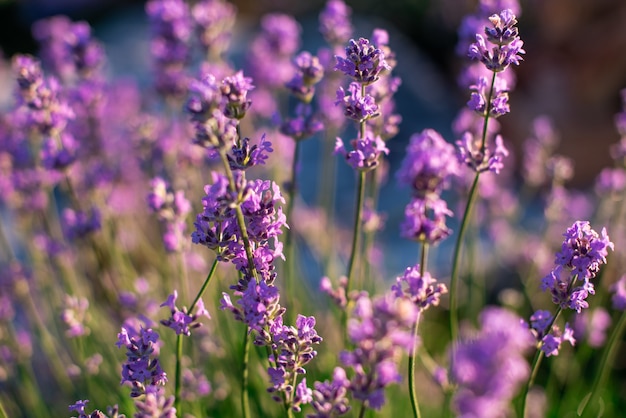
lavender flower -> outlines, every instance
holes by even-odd
[[[137,331],[130,327],[123,326],[118,336],[118,341],[116,344],[118,348],[125,347],[126,351],[127,360],[122,366],[122,376],[121,385],[127,382],[132,386],[131,397],[137,397],[149,393],[147,388],[163,385],[167,382],[167,377],[161,366],[155,350],[159,337],[158,333],[149,328],[146,329],[142,327]]]
[[[407,267],[403,275],[396,278],[396,282],[391,289],[394,293],[396,297],[406,297],[411,300],[422,312],[432,306],[438,306],[440,301],[441,295],[447,293],[447,288],[445,284],[439,283],[426,271],[422,276],[420,273],[420,267],[419,264],[411,267]]]
[[[396,175],[399,182],[411,186],[416,196],[424,196],[432,193],[439,194],[447,187],[452,177],[461,173],[454,147],[445,141],[439,133],[431,129],[426,129],[423,131],[412,135],[401,166]]]
[[[573,329],[566,323],[562,332],[559,327],[552,322],[554,322],[552,314],[548,311],[542,310],[538,310],[530,317],[531,325],[531,330],[536,339],[540,344],[540,348],[547,357],[558,355],[562,343],[567,341],[573,346],[576,342]],[[549,329],[550,323],[552,325]]]
[[[148,194],[147,200],[149,208],[156,213],[159,220],[164,226],[163,240],[165,249],[169,252],[176,252],[180,251],[184,248],[186,241],[184,233],[186,227],[185,218],[191,210],[191,203],[185,198],[183,190],[174,192],[168,190],[169,185],[162,178],[156,177],[151,182],[151,187],[152,191]]]
[[[277,317],[271,324],[269,328],[269,334],[271,339],[269,344],[276,356],[271,356],[270,361],[274,363],[276,367],[270,367],[267,372],[272,378],[272,387],[267,390],[271,393],[283,392],[287,398],[292,410],[299,413],[301,404],[306,404],[312,401],[312,392],[306,385],[306,379],[304,379],[296,386],[295,391],[291,384],[297,381],[297,376],[306,372],[304,368],[318,353],[312,348],[323,340],[315,330],[315,318],[298,315],[296,322],[296,327],[283,325],[282,316]],[[279,402],[283,401],[282,397],[275,395],[274,399]]]
[[[373,301],[365,294],[361,294],[355,301],[355,307],[348,324],[348,335],[354,346],[353,350],[340,352],[340,359],[343,364],[353,369],[354,375],[350,380],[349,389],[355,399],[362,401],[366,407],[378,410],[384,405],[385,401],[384,389],[392,383],[399,383],[402,378],[397,369],[399,358],[402,352],[409,353],[416,342],[411,332],[417,317],[417,308],[410,300],[403,298],[395,298],[390,293]]]
[[[574,339],[578,341],[586,340],[589,346],[593,348],[599,348],[603,346],[606,340],[606,333],[611,324],[611,317],[607,311],[602,306],[589,311],[585,311],[580,314],[575,316],[573,327],[574,331]]]
[[[470,58],[479,60],[490,70],[494,72],[500,72],[506,69],[509,65],[513,64],[518,65],[522,59],[520,55],[526,52],[522,49],[523,43],[518,35],[517,22],[515,14],[508,8],[497,14],[492,15],[489,20],[493,27],[485,27],[485,36],[478,34],[476,36],[476,42],[470,45],[468,54]],[[486,46],[488,41],[491,45],[490,47]]]
[[[406,238],[421,242],[425,242],[431,244],[435,244],[448,237],[452,232],[446,225],[446,216],[451,216],[454,214],[448,208],[446,202],[437,195],[432,194],[422,198],[415,198],[405,207],[405,217],[401,227],[401,235]]]
[[[311,104],[301,103],[297,103],[294,116],[283,121],[276,121],[280,126],[281,133],[290,137],[297,141],[310,137],[324,129],[324,126],[320,119],[313,112]]]
[[[185,93],[187,82],[185,66],[189,57],[189,42],[192,32],[192,22],[189,9],[186,3],[181,0],[151,0],[146,3],[145,9],[150,21],[152,30],[151,51],[155,64],[156,80],[155,84],[157,91],[167,97],[179,98]]]
[[[329,0],[322,11],[319,16],[319,30],[322,35],[328,44],[333,45],[339,45],[343,44],[349,40],[353,32],[353,28],[350,20],[351,10],[342,0]]]
[[[333,372],[333,376],[332,381],[315,382],[314,389],[312,394],[313,398],[311,404],[315,411],[315,414],[308,414],[306,418],[330,418],[346,414],[350,410],[349,401],[346,396],[351,382],[347,378],[345,370],[340,367],[336,367]]]
[[[512,400],[521,386],[529,378],[530,368],[524,356],[533,345],[532,335],[516,315],[502,308],[488,307],[481,314],[479,320],[481,328],[476,334],[457,343],[454,349],[451,377],[458,386],[453,402],[459,416],[493,418],[507,416]]]
[[[384,52],[372,45],[368,39],[362,38],[357,41],[351,39],[345,50],[346,58],[335,55],[336,61],[335,70],[343,72],[346,76],[350,77],[360,84],[367,85],[374,83],[379,79],[382,73],[391,69],[385,60]]]
[[[203,301],[200,298],[195,306],[195,313],[193,314],[189,313],[186,307],[179,309],[175,304],[178,295],[176,290],[174,290],[173,294],[170,294],[165,302],[160,305],[160,307],[167,307],[170,309],[171,315],[167,320],[161,320],[162,324],[174,330],[177,335],[183,335],[190,336],[192,329],[202,326],[201,322],[197,322],[201,315],[210,319],[210,314],[205,308]]]
[[[480,77],[477,79],[476,83],[469,86],[471,93],[471,97],[467,104],[470,109],[483,117],[488,110],[490,116],[495,117],[499,117],[510,112],[508,90],[508,86],[507,81],[503,78],[495,78],[492,90],[487,77]],[[488,105],[487,101],[491,93],[491,100]]]
[[[337,91],[337,101],[334,103],[337,105],[341,104],[344,109],[344,115],[349,118],[354,120],[360,123],[375,117],[379,116],[378,107],[373,97],[367,94],[362,95],[361,84],[354,82],[348,86],[348,95],[341,86]]]
[[[232,36],[231,32],[235,23],[236,15],[236,7],[229,2],[218,0],[204,0],[197,3],[192,7],[191,12],[193,18],[196,24],[196,29],[199,35],[199,40],[205,54],[210,57],[217,58],[221,56],[228,48]]]
[[[356,170],[363,171],[369,171],[377,167],[379,163],[379,156],[383,153],[388,155],[389,151],[385,144],[379,136],[375,136],[370,132],[366,132],[365,137],[352,140],[351,143],[354,149],[351,152],[346,150],[342,140],[337,136],[334,154],[342,154],[348,163]]]
[[[476,172],[492,171],[498,174],[504,165],[502,161],[509,153],[505,147],[501,136],[497,135],[495,139],[495,146],[492,148],[482,147],[480,138],[476,138],[469,132],[465,132],[461,140],[456,142],[458,149],[458,156],[459,162],[468,166]]]
[[[308,51],[303,51],[295,57],[293,61],[296,71],[292,79],[286,85],[290,92],[300,101],[304,103],[310,103],[314,94],[314,86],[323,78],[324,70],[317,57],[312,55]]]
[[[227,77],[222,81],[221,92],[225,100],[225,105],[224,114],[226,117],[239,120],[243,118],[251,105],[251,101],[247,97],[248,92],[254,89],[251,78],[243,76],[243,72],[239,71],[233,76]]]

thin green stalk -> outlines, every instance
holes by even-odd
[[[450,325],[451,341],[454,345],[458,335],[458,271],[461,248],[474,200],[476,199],[478,182],[481,171],[476,171],[475,177],[470,190],[467,203],[461,224],[454,251],[449,294],[450,300]],[[490,116],[491,104],[497,72],[493,72],[491,83],[486,103],[487,103],[485,111],[480,150],[481,155],[485,156],[486,152],[486,143]]]
[[[410,399],[414,418],[421,418],[421,416],[415,388],[415,368],[418,343],[417,345],[419,323],[421,315],[421,311],[419,311],[416,320],[413,331],[414,337],[414,342],[411,353],[408,360],[408,379]],[[423,241],[422,246],[420,260],[420,275],[423,276],[426,270],[427,256],[429,244]]]
[[[181,402],[182,376],[182,364],[181,364],[183,353],[183,334],[178,334],[176,341],[176,359],[175,378],[174,407],[177,413],[182,417]]]
[[[0,418],[8,418],[8,416],[5,410],[2,402],[0,400]]]
[[[249,370],[248,366],[249,360],[250,345],[251,341],[249,331],[247,326],[245,330],[242,359],[243,368],[242,373],[241,401],[242,413],[242,418],[250,418],[249,394],[248,392]]]
[[[586,402],[579,408],[578,415],[582,416],[588,406],[595,404],[596,400],[599,395],[599,390],[605,386],[606,380],[611,369],[610,365],[614,363],[623,333],[626,327],[626,310],[621,315],[619,320],[603,352],[602,356],[591,390]]]
[[[292,219],[296,196],[297,196],[297,166],[299,158],[300,141],[294,138],[295,144],[295,148],[292,161],[290,186],[288,190],[288,201],[287,205],[286,218],[290,226],[286,231],[285,242],[286,258],[284,280],[284,286],[286,297],[283,304],[295,300],[295,295],[292,294],[293,290],[293,277],[295,274],[295,250],[294,237],[295,233]],[[289,315],[293,310],[288,308],[285,314]],[[291,322],[288,316],[287,323]]]
[[[364,402],[362,402],[358,417],[361,418],[363,418],[365,413],[366,408],[365,404],[365,400]]]
[[[179,414],[181,411],[180,406],[181,400],[182,376],[182,367],[183,345],[183,334],[178,334],[176,342],[176,355],[175,378],[175,402],[174,406]],[[197,294],[193,302],[189,308],[188,313],[191,314],[196,305],[203,295],[207,288],[211,279],[215,273],[218,262],[217,257],[213,263],[209,272],[205,280]]]
[[[363,171],[359,171],[359,175],[357,189],[358,187],[356,202],[355,215],[353,227],[353,235],[351,253],[348,266],[346,290],[346,294],[348,294],[350,290],[350,285],[354,276],[354,273],[362,229],[361,221],[365,192],[365,183],[366,173]]]
[[[520,418],[524,418],[525,413],[528,394],[531,386],[533,385],[537,375],[544,353],[539,346],[536,351],[535,355],[531,364],[531,374],[522,394],[521,401],[521,408],[519,416]],[[549,325],[545,328],[546,332],[549,332],[560,315],[563,309],[559,306],[553,318]]]
[[[475,177],[470,190],[464,213],[455,245],[453,256],[449,294],[450,302],[450,334],[452,344],[456,341],[458,334],[458,273],[460,254],[464,236],[469,222],[472,207],[477,195],[477,189],[480,172],[476,172]]]

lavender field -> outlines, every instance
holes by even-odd
[[[482,0],[461,20],[457,35],[458,89],[465,105],[452,110],[449,118],[431,117],[421,101],[402,94],[404,87],[435,83],[420,65],[401,78],[398,69],[407,55],[395,48],[394,32],[375,25],[365,33],[344,0],[327,0],[313,25],[303,24],[289,13],[268,12],[252,23],[226,0],[148,0],[141,14],[146,27],[118,36],[118,46],[103,42],[87,22],[60,15],[35,20],[31,29],[37,52],[0,56],[0,84],[9,98],[0,110],[0,417],[163,417],[461,417],[465,418],[626,417],[626,368],[624,338],[626,323],[626,88],[612,92],[621,109],[614,114],[613,145],[595,147],[594,154],[610,156],[611,165],[600,169],[588,186],[574,181],[575,169],[591,162],[591,156],[579,161],[560,153],[567,141],[548,113],[533,114],[517,153],[500,124],[515,113],[516,70],[538,62],[523,33],[524,10],[516,0]],[[134,67],[138,51],[125,48],[135,37],[144,38],[150,71],[122,75],[117,66]]]

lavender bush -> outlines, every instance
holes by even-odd
[[[450,123],[455,136],[447,138],[428,125],[412,134],[398,170],[390,174],[388,157],[401,123],[393,98],[402,83],[393,70],[400,59],[386,30],[356,34],[351,22],[351,9],[341,0],[328,0],[319,17],[319,33],[326,45],[316,51],[301,50],[302,27],[291,15],[266,14],[241,66],[232,63],[229,47],[236,24],[237,8],[223,0],[149,0],[144,8],[150,25],[151,86],[108,77],[106,48],[94,37],[88,24],[60,16],[37,21],[32,32],[40,47],[37,56],[17,54],[10,59],[14,98],[0,120],[0,417],[222,417],[454,416],[463,417],[620,416],[626,405],[619,353],[626,324],[626,276],[623,253],[626,219],[626,89],[622,92],[623,110],[615,119],[620,140],[609,150],[615,165],[600,172],[593,191],[569,188],[574,162],[555,153],[559,138],[547,115],[537,115],[524,146],[517,180],[506,137],[501,134],[498,119],[513,111],[509,102],[515,86],[515,68],[534,58],[517,26],[522,12],[516,1],[481,1],[475,13],[465,18],[459,30],[460,84],[468,103]],[[388,249],[379,242],[386,216],[377,209],[386,182],[397,181],[408,200],[397,239],[417,243],[413,261],[398,274],[379,261]],[[355,178],[354,211],[334,211],[338,164],[345,164]],[[319,172],[305,172],[303,145],[304,141],[320,142]],[[321,193],[317,202],[309,203],[301,197],[307,180],[317,177]]]

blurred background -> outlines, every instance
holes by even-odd
[[[596,174],[611,161],[607,147],[619,139],[612,120],[621,107],[620,91],[626,84],[626,0],[521,0],[520,32],[527,54],[524,63],[517,69],[518,85],[511,95],[511,113],[501,119],[504,137],[513,144],[518,160],[521,142],[529,135],[531,120],[542,113],[550,116],[561,135],[560,153],[574,159],[576,175],[572,185],[582,187],[592,186]],[[372,27],[383,27],[390,32],[390,46],[397,51],[399,64],[397,72],[404,82],[396,99],[403,118],[401,135],[390,148],[402,151],[411,133],[433,126],[452,141],[450,124],[469,96],[466,91],[460,91],[455,81],[463,61],[455,52],[457,29],[463,16],[475,10],[475,0],[346,0],[352,9],[356,36],[370,37]],[[75,20],[86,20],[93,26],[95,36],[104,42],[111,62],[111,71],[120,75],[142,76],[150,68],[147,50],[148,30],[142,1],[111,0],[0,0],[0,46],[6,59],[17,52],[36,52],[30,31],[31,24],[41,18],[63,13]],[[315,49],[322,41],[317,29],[317,19],[324,0],[236,0],[241,37],[238,48],[243,48],[247,34],[255,33],[261,14],[278,11],[293,14],[303,27],[303,48]],[[2,97],[10,96],[11,87],[2,86]],[[235,41],[235,56],[238,45]]]

